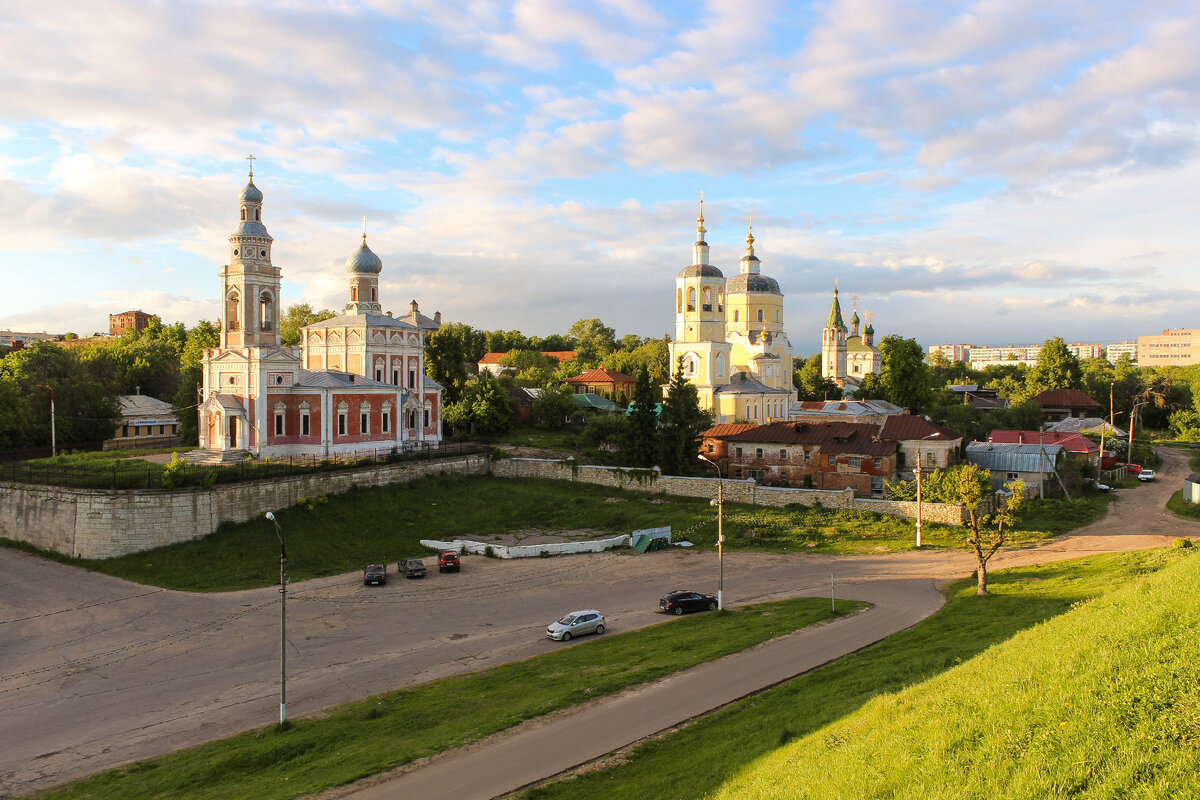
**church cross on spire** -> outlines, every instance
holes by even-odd
[[[364,245],[366,241],[366,224],[368,217],[364,214],[360,219],[362,223],[362,236]]]
[[[256,159],[251,153],[246,159],[249,163],[249,176],[252,180],[253,176],[253,163]]]

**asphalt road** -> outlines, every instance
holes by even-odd
[[[176,593],[139,586],[9,550],[0,551],[0,797],[8,797],[278,720],[279,645],[278,591],[266,589],[218,595]],[[466,558],[461,575],[432,573],[424,580],[393,579],[386,587],[362,587],[357,574],[307,581],[288,588],[288,713],[291,718],[394,688],[529,656],[564,645],[543,638],[544,624],[573,608],[601,607],[616,633],[659,621],[657,597],[676,587],[715,588],[716,555],[676,549],[646,556],[607,554],[512,561]],[[873,611],[793,637],[819,660],[811,664],[779,644],[780,665],[767,666],[764,648],[703,667],[720,683],[722,664],[749,659],[738,671],[753,678],[731,689],[733,696],[675,697],[665,702],[691,716],[772,683],[912,624],[938,607],[933,582],[968,574],[974,566],[966,553],[924,552],[874,556],[736,554],[725,557],[726,603],[739,604],[792,596],[827,594],[833,572],[840,596],[875,601]],[[674,724],[678,714],[656,714],[650,702],[638,723],[613,700],[589,705],[581,714],[610,714],[603,738],[586,718],[576,740],[557,732],[564,756],[550,763],[510,754],[528,731],[524,728],[444,757],[401,777],[410,781],[455,759],[493,753],[484,788],[463,787],[462,796],[489,797],[556,773]],[[1200,525],[1166,515],[1161,506],[1187,473],[1186,455],[1170,453],[1157,483],[1127,491],[1105,521],[1041,547],[999,553],[992,567],[1076,557],[1080,554],[1161,546],[1179,535],[1197,535]],[[500,780],[498,763],[522,763],[538,767]],[[690,675],[670,683],[693,686]]]

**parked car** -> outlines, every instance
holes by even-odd
[[[592,633],[599,634],[603,633],[606,627],[606,618],[598,611],[593,609],[572,611],[547,627],[547,636],[552,639],[562,641],[567,641],[576,636]]]
[[[1086,487],[1101,493],[1107,493],[1111,491],[1111,487],[1105,484],[1099,482],[1094,479],[1087,479],[1085,483]]]
[[[418,578],[425,577],[426,573],[426,568],[421,559],[411,558],[402,560],[398,564],[398,569],[408,578]]]
[[[1143,468],[1139,465],[1135,463],[1128,463],[1124,465],[1127,467],[1131,474],[1137,475],[1141,472]]]
[[[385,564],[370,564],[364,569],[363,578],[364,585],[382,585],[387,583],[387,572]]]
[[[1140,481],[1147,482],[1154,481],[1156,477],[1154,470],[1148,469],[1141,469],[1137,474],[1137,476]]]
[[[710,594],[705,594],[687,590],[675,590],[660,598],[659,605],[661,612],[677,615],[681,615],[686,612],[709,610],[715,610],[718,606],[717,596]]]
[[[439,556],[439,563],[438,561],[439,572],[459,572],[461,567],[460,559],[458,553],[454,551],[443,551]]]

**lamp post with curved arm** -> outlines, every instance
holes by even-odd
[[[286,550],[280,527],[273,512],[266,512],[265,517],[274,524],[281,547],[280,575],[281,615],[281,679],[280,712],[280,725],[286,724],[286,587],[287,583],[286,562]]]
[[[716,503],[718,510],[718,540],[719,580],[717,597],[718,609],[723,611],[723,545],[724,541],[723,528],[723,479],[719,465],[702,454],[698,454],[699,459],[715,469],[718,477],[718,489]]]

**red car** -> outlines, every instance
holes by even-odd
[[[1142,471],[1142,466],[1134,463],[1127,463],[1126,466],[1132,474],[1137,475]]]
[[[443,551],[439,557],[439,572],[459,572],[461,567],[458,553],[454,551]]]

